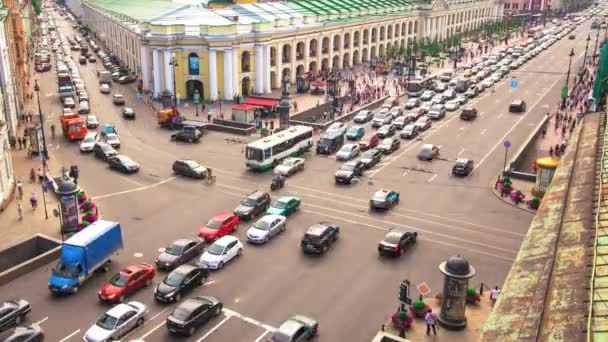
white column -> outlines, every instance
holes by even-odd
[[[264,64],[263,57],[263,47],[260,45],[256,45],[255,48],[255,93],[258,94],[263,93],[263,79],[264,81],[263,68]]]
[[[141,63],[140,70],[141,68],[141,77],[143,85],[143,90],[148,90],[150,86],[150,76],[149,53],[149,47],[146,45],[141,45],[140,49]]]
[[[296,51],[297,43],[298,42],[294,41],[291,44],[291,60],[290,64],[291,74],[291,81],[290,79],[291,84],[295,84],[296,80],[296,70],[297,66],[296,55]]]
[[[223,77],[224,85],[224,99],[228,100],[232,100],[233,94],[234,94],[233,90],[232,81],[233,78],[232,73],[232,67],[233,69],[232,63],[233,59],[232,58],[232,49],[224,50],[224,57],[223,61],[224,69]]]
[[[171,61],[171,51],[169,50],[163,50],[164,58],[164,69],[165,89],[168,90],[173,93],[173,67],[174,66],[170,65]]]
[[[232,66],[233,64],[232,71],[233,75],[231,76],[233,77],[232,82],[233,94],[231,95],[237,94],[241,94],[241,90],[239,86],[239,78],[238,76],[241,69],[239,61],[238,51],[238,47],[233,47],[232,60],[233,58]]]
[[[272,89],[271,88],[272,83],[271,82],[271,46],[267,44],[264,48],[264,93],[268,94],[269,93],[270,93]]]
[[[425,21],[425,30],[424,37],[429,38],[430,36],[430,18],[426,18]]]
[[[218,93],[217,82],[217,70],[216,51],[212,50],[208,51],[209,63],[210,86],[210,99],[213,100],[217,100]]]
[[[153,71],[154,93],[154,97],[158,97],[161,91],[161,70],[160,51],[157,49],[153,49]]]

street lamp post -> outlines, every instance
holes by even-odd
[[[34,87],[37,97],[37,101],[39,113],[38,112],[40,123],[43,146],[43,149],[39,153],[42,163],[42,168],[43,172],[46,172],[46,161],[48,158],[48,153],[45,136],[43,115],[42,113],[39,94],[40,92],[40,87],[36,78],[35,82]],[[42,188],[42,193],[45,212],[45,218],[48,219],[48,213],[45,193],[44,184],[44,179],[41,184]]]
[[[566,100],[568,96],[568,87],[570,74],[572,59],[575,54],[573,48],[572,48],[569,54],[569,64],[567,72],[567,76],[565,85],[561,95],[562,97],[562,103],[561,108],[564,109],[566,108]]]
[[[596,53],[597,55],[597,50],[599,35],[600,33],[598,29],[597,33],[594,47],[593,52],[593,59],[595,62]]]
[[[173,84],[173,100],[174,98],[173,104],[175,108],[177,105],[177,100],[176,85],[175,72],[175,68],[179,66],[176,58],[174,57],[173,56],[171,60],[168,64],[172,66]]]
[[[586,39],[586,44],[584,56],[583,65],[583,71],[586,64],[586,57],[587,57],[589,41],[591,40],[590,35],[589,33],[588,36]],[[581,79],[582,81],[582,78]]]

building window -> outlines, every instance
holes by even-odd
[[[195,53],[190,53],[188,57],[188,65],[189,75],[199,75],[199,58],[197,54]]]
[[[247,51],[246,51],[242,53],[241,60],[241,68],[242,72],[250,72],[250,53]]]

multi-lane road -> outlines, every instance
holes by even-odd
[[[491,193],[491,183],[503,165],[504,156],[503,141],[508,139],[516,150],[546,113],[555,108],[563,82],[571,48],[575,49],[574,66],[581,65],[585,39],[569,40],[565,37],[498,83],[494,92],[488,91],[470,103],[481,115],[473,122],[459,121],[458,112],[450,113],[421,136],[422,140],[402,141],[401,148],[365,174],[360,183],[347,186],[335,186],[333,175],[339,164],[334,158],[306,155],[306,170],[288,179],[287,186],[272,196],[294,194],[302,199],[301,210],[288,219],[288,230],[265,246],[246,246],[242,257],[211,276],[207,284],[191,293],[216,296],[224,302],[225,313],[197,332],[190,341],[262,341],[284,319],[295,313],[307,314],[321,320],[320,341],[368,341],[395,308],[399,281],[406,278],[415,283],[426,282],[435,293],[442,288],[442,277],[436,266],[454,253],[464,255],[478,271],[472,283],[500,284],[504,280],[532,218],[530,214],[504,204]],[[156,127],[154,114],[142,103],[136,100],[131,86],[113,85],[113,91],[121,91],[138,115],[136,121],[124,121],[110,96],[99,93],[95,70],[103,67],[99,63],[79,67],[86,83],[93,110],[102,123],[115,123],[121,139],[121,152],[137,160],[143,167],[138,174],[123,177],[92,156],[81,154],[77,145],[58,137],[49,144],[52,154],[65,165],[78,164],[81,176],[80,183],[101,209],[104,218],[122,223],[125,248],[113,263],[112,272],[131,263],[146,262],[153,263],[160,249],[179,237],[194,237],[199,227],[220,211],[232,211],[244,194],[256,189],[268,190],[272,175],[249,173],[244,166],[243,144],[228,141],[229,135],[211,132],[206,134],[199,145],[169,142],[169,132]],[[98,302],[96,293],[109,274],[97,274],[73,296],[56,298],[47,289],[51,264],[0,287],[0,293],[29,300],[32,305],[31,322],[40,321],[49,341],[76,341],[108,306]],[[299,242],[306,228],[321,220],[340,224],[341,240],[324,257],[312,258],[301,254]],[[152,289],[146,289],[131,297],[148,305],[147,322],[124,339],[170,340],[163,322],[174,306],[154,303]],[[375,246],[391,226],[418,231],[418,243],[399,259],[378,258]],[[180,157],[194,158],[213,168],[218,182],[213,185],[173,176],[171,162]],[[42,86],[41,97],[44,109],[56,123],[60,108],[53,71],[39,75]],[[401,193],[401,204],[387,212],[369,213],[368,197],[379,188],[395,189]],[[472,158],[477,165],[472,176],[462,179],[449,176],[454,158]],[[416,159],[417,148],[423,142],[440,145],[444,160],[423,163]],[[524,99],[528,104],[528,112],[521,114],[508,113],[508,106],[513,99]],[[70,24],[61,17],[56,19],[66,34],[73,34]],[[574,32],[579,38],[587,35],[590,25],[586,22]],[[247,224],[234,234],[244,242]],[[520,85],[513,90],[508,83],[513,76]]]

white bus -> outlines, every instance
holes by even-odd
[[[282,159],[293,156],[297,156],[309,150],[313,145],[313,128],[305,126],[292,126],[292,127],[248,144],[246,150],[246,166],[257,171],[264,171],[270,169],[279,164]]]

